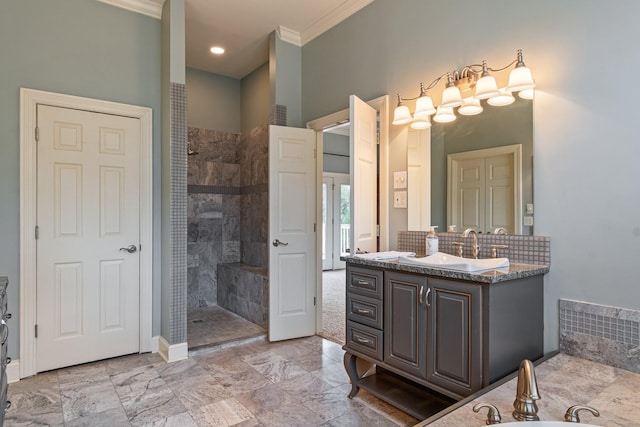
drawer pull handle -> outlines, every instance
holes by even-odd
[[[430,287],[427,289],[426,296],[426,306],[429,307],[432,305],[429,302],[429,296],[431,292],[431,288]]]
[[[371,310],[364,309],[360,308],[358,308],[355,310],[359,313],[364,314],[371,314],[374,312]]]
[[[357,284],[361,286],[366,286],[370,284],[368,281],[363,280],[359,280],[358,279]]]
[[[370,343],[370,340],[360,337],[356,337],[356,340],[360,343],[368,343],[366,344]]]
[[[423,298],[424,286],[420,286],[418,299],[419,301],[419,305],[422,305],[423,303]]]

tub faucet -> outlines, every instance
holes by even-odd
[[[477,233],[475,229],[471,228],[466,228],[461,235],[464,238],[468,237],[471,234],[473,238],[472,257],[472,258],[476,259],[478,258],[479,246],[477,243]]]
[[[540,399],[533,363],[526,359],[521,362],[518,373],[516,398],[513,403],[514,409],[512,414],[515,419],[519,421],[539,421],[538,413],[538,408],[535,401]]]

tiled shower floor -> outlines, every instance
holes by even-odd
[[[187,337],[188,345],[190,350],[202,347],[222,344],[228,342],[259,336],[266,335],[267,330],[237,315],[218,306],[210,306],[212,307],[194,308],[187,309]]]

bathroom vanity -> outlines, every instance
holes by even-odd
[[[348,257],[346,275],[346,339],[344,363],[352,384],[351,398],[362,388],[419,419],[424,419],[516,370],[523,359],[535,360],[543,355],[543,275],[550,270],[546,265],[512,264],[504,269],[470,273],[352,257]]]

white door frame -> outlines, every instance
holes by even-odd
[[[389,153],[389,102],[387,94],[366,102],[372,107],[377,110],[380,118],[379,127],[379,151],[380,155],[379,164],[380,169],[379,188],[379,222],[380,226],[379,243],[379,251],[388,251],[389,241]],[[350,108],[342,110],[314,120],[307,122],[307,127],[316,131],[317,142],[316,147],[318,153],[317,157],[317,181],[318,185],[316,191],[317,206],[322,206],[322,191],[323,155],[323,130],[349,121]],[[322,331],[322,266],[321,261],[316,268],[317,282],[316,298],[318,302],[316,313],[317,319],[316,324],[317,332]],[[317,209],[316,224],[322,224],[322,209]],[[322,239],[316,238],[317,253],[321,254]]]
[[[35,131],[37,120],[36,110],[38,104],[125,116],[139,119],[141,126],[140,142],[141,146],[140,167],[140,242],[142,250],[140,252],[140,352],[152,351],[152,274],[153,240],[152,232],[153,218],[152,198],[153,190],[152,167],[152,109],[150,108],[36,90],[21,87],[20,94],[20,278],[19,282],[20,296],[20,379],[36,374],[36,340],[34,332],[36,321],[36,246],[35,233],[37,206],[36,201],[37,179],[37,148],[35,140]]]

